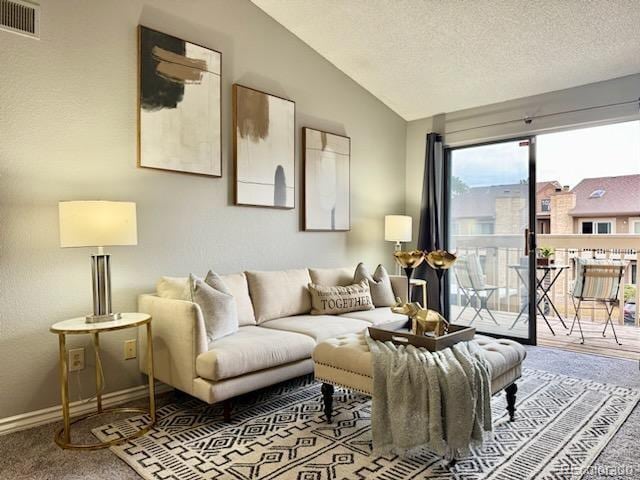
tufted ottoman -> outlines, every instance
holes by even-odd
[[[321,388],[324,400],[324,411],[328,422],[331,422],[334,385],[344,387],[371,396],[373,388],[373,376],[372,356],[365,338],[365,332],[357,334],[350,334],[326,340],[316,346],[313,353],[315,379],[324,383]],[[504,389],[507,397],[507,408],[512,422],[514,418],[517,387],[515,382],[521,375],[523,361],[526,355],[526,349],[517,342],[505,339],[497,339],[476,334],[474,339],[486,353],[486,358],[490,368],[492,393],[495,394]]]

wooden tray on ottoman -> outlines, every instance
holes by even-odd
[[[385,342],[390,341],[398,345],[406,345],[410,344],[416,347],[422,347],[432,352],[443,350],[450,347],[459,342],[472,340],[476,332],[474,327],[450,324],[449,328],[450,332],[440,337],[420,336],[410,333],[411,322],[408,320],[404,320],[387,324],[383,328],[377,327],[368,327],[369,334],[372,339]]]

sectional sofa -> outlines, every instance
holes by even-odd
[[[311,302],[307,287],[310,282],[328,286],[345,286],[353,283],[354,268],[311,269],[241,273],[222,276],[236,300],[240,327],[236,333],[207,344],[202,313],[198,304],[179,298],[164,298],[154,294],[144,294],[139,297],[138,310],[152,315],[155,378],[177,389],[211,404],[283,381],[313,372],[312,352],[319,342],[342,335],[361,332],[371,325],[377,325],[405,318],[394,313],[387,307],[338,315],[310,315]],[[406,277],[390,276],[395,296],[406,299],[407,295]],[[142,334],[139,362],[141,371],[146,374],[146,335]],[[228,415],[229,402],[224,411]]]

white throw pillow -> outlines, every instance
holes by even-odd
[[[395,305],[395,298],[390,278],[384,266],[378,265],[373,275],[370,274],[362,262],[357,267],[354,276],[354,282],[358,283],[363,280],[367,280],[370,288],[372,300],[375,307],[389,307]]]
[[[230,290],[219,276],[210,270],[204,280],[193,275],[190,275],[190,284],[192,301],[199,305],[202,311],[208,343],[223,337],[237,332],[239,327],[237,308],[236,302]]]
[[[164,298],[180,300],[186,300],[191,301],[191,295],[188,277],[175,277],[163,276],[158,281],[156,285],[156,291],[158,296]]]

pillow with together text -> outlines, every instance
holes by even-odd
[[[346,313],[355,311],[370,310],[374,309],[368,282],[364,280],[359,283],[348,286],[322,286],[311,283],[308,286],[311,298],[312,307],[311,312],[312,315],[322,315]]]

